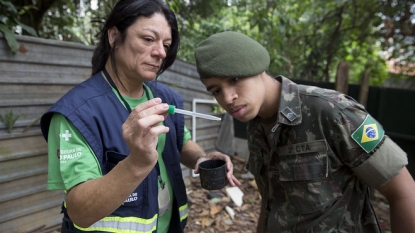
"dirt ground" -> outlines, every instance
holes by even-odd
[[[260,202],[260,196],[255,181],[251,178],[245,178],[246,171],[244,169],[246,161],[240,158],[235,156],[231,158],[234,164],[234,175],[243,183],[239,187],[244,194],[242,207],[237,206],[228,196],[224,188],[220,190],[210,191],[201,188],[199,177],[189,177],[185,179],[189,201],[189,214],[185,233],[192,233],[251,233],[256,232],[256,225],[259,214]],[[372,203],[377,214],[378,219],[382,228],[383,233],[390,233],[389,210],[389,206],[382,195],[375,191]],[[233,212],[228,212],[231,207],[234,213],[233,219],[231,216]]]

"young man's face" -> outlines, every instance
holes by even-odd
[[[246,122],[252,119],[258,115],[265,97],[265,89],[260,75],[255,76],[244,78],[218,78],[214,77],[205,79],[202,80],[206,87],[207,91],[211,93],[222,107],[232,116],[242,122]]]

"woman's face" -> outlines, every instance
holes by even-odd
[[[168,50],[172,42],[171,28],[163,15],[159,13],[155,13],[150,18],[140,17],[127,29],[125,42],[117,46],[115,52],[116,65],[121,79],[127,79],[127,82],[131,82],[138,81],[142,82],[152,80],[155,78],[156,74],[160,68],[163,60],[166,56]],[[110,43],[112,44],[116,37],[119,36],[119,32],[115,27],[108,30]]]

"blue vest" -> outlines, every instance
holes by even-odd
[[[49,126],[53,113],[57,112],[65,116],[79,131],[92,149],[98,160],[103,174],[107,174],[117,163],[129,155],[130,151],[122,136],[121,126],[130,115],[113,92],[110,86],[100,72],[73,88],[59,100],[42,116],[40,124],[44,139],[48,139]],[[95,223],[86,230],[74,225],[70,220],[63,205],[64,220],[62,231],[67,228],[68,232],[111,232],[119,230],[131,230],[126,232],[156,232],[158,213],[158,166],[156,166],[136,189],[133,193],[134,197],[122,205],[109,216]],[[171,180],[174,194],[172,219],[170,223],[169,232],[182,232],[186,224],[188,208],[187,197],[180,164],[180,152],[182,148],[184,133],[184,117],[180,114],[170,114],[163,123],[170,129],[166,136],[166,142],[162,157]],[[160,97],[164,103],[172,104],[179,108],[183,108],[182,97],[162,83],[152,81],[147,83],[155,97]]]

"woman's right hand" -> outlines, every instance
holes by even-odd
[[[168,105],[162,102],[161,98],[154,98],[139,105],[134,108],[129,116],[122,126],[122,131],[123,137],[130,149],[130,154],[127,158],[131,160],[136,167],[141,168],[145,168],[154,167],[158,158],[158,154],[156,149],[158,141],[158,135],[169,132],[169,128],[163,125],[159,125],[159,123],[163,122],[167,116]]]

